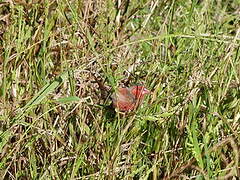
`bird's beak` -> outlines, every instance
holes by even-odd
[[[151,93],[152,92],[147,89],[145,87],[142,92],[143,95]]]

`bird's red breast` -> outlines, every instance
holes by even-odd
[[[117,92],[112,95],[113,106],[119,110],[120,111],[124,112],[133,110],[137,108],[141,103],[145,95],[150,93],[149,89],[148,91],[144,86],[133,86],[129,88],[118,88]]]

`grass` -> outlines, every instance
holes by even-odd
[[[240,126],[240,93],[240,56],[239,52],[240,42],[240,29],[239,0],[227,1],[172,1],[135,0],[131,1],[45,1],[0,1],[0,106],[0,173],[2,179],[226,179],[240,176],[239,167]],[[130,113],[118,113],[113,117],[106,107],[110,104],[109,98],[105,99],[93,75],[113,89],[119,86],[130,86],[136,84],[143,84],[152,91],[138,110]]]

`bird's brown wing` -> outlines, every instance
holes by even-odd
[[[118,108],[121,111],[127,111],[132,110],[136,107],[135,106],[136,101],[134,97],[130,92],[128,88],[119,88],[117,92],[112,95],[113,106]]]

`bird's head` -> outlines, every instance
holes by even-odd
[[[131,93],[133,94],[136,99],[142,99],[144,96],[145,95],[150,93],[150,91],[143,86],[138,85],[136,86],[132,86],[130,89]]]

